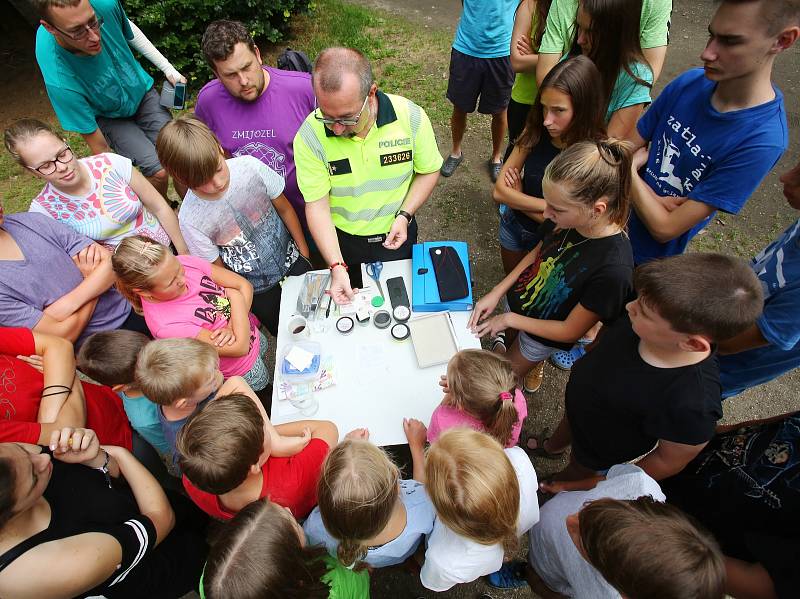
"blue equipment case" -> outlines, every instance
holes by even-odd
[[[412,310],[416,312],[431,312],[448,310],[453,311],[470,311],[473,307],[473,299],[472,282],[467,243],[460,241],[433,241],[412,245]],[[430,248],[449,246],[456,251],[464,268],[467,280],[468,295],[464,298],[446,302],[441,302],[434,269],[430,257]]]

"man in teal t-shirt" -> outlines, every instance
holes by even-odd
[[[159,68],[172,83],[185,80],[153,46],[136,26],[130,22],[118,0],[32,0],[42,17],[36,38],[36,57],[54,110],[63,128],[81,133],[93,154],[114,151],[129,158],[162,194],[166,196],[167,176],[157,158],[154,143],[159,131],[171,118],[170,111],[161,106],[159,94],[153,89],[154,82],[134,57],[129,44],[138,50]]]
[[[467,114],[474,112],[476,107],[479,113],[492,115],[492,153],[489,162],[489,172],[494,183],[502,167],[502,148],[507,126],[507,110],[514,81],[514,73],[510,61],[510,44],[515,12],[520,0],[462,0],[463,8],[451,53],[447,97],[454,106],[451,119],[452,149],[441,169],[441,175],[450,177],[463,159],[461,146],[467,123]]]

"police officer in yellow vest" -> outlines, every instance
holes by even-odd
[[[347,303],[354,297],[352,288],[361,286],[360,264],[377,260],[386,261],[411,258],[411,246],[416,242],[417,228],[414,215],[430,195],[437,181],[442,161],[429,119],[421,108],[407,99],[378,91],[369,62],[359,51],[346,48],[328,48],[320,54],[314,66],[313,85],[318,107],[302,124],[294,140],[294,151],[298,185],[306,203],[306,212],[309,228],[322,255],[329,265],[332,273],[331,293],[335,303]]]

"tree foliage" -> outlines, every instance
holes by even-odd
[[[189,81],[189,85],[197,91],[197,82],[203,83],[213,77],[201,54],[200,45],[203,33],[208,24],[217,19],[228,19],[242,21],[256,41],[279,42],[288,29],[289,21],[295,14],[306,12],[313,3],[309,0],[124,0],[124,6],[129,18],[141,28],[153,43]],[[152,65],[144,61],[143,66],[152,70]]]

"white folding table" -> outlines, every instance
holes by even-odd
[[[352,334],[343,335],[336,330],[335,324],[340,315],[333,303],[326,332],[315,332],[311,323],[310,339],[321,344],[323,358],[332,356],[335,385],[314,393],[320,409],[312,416],[305,416],[287,400],[278,400],[280,373],[276,366],[272,405],[271,419],[274,425],[308,418],[332,420],[337,426],[341,437],[355,428],[364,427],[369,428],[371,441],[380,446],[407,443],[401,422],[404,417],[417,418],[427,425],[434,409],[441,402],[442,392],[438,383],[440,376],[446,372],[446,364],[419,369],[411,338],[401,342],[393,340],[389,329],[379,329],[371,322],[366,326],[356,324]],[[279,333],[276,350],[276,362],[280,361],[284,350],[291,341],[286,323],[297,313],[297,299],[304,276],[289,277],[282,287]],[[411,299],[411,260],[385,262],[380,280],[387,301],[382,308],[392,312],[386,282],[389,278],[403,276],[408,294]],[[458,349],[480,348],[480,341],[466,328],[470,312],[451,312]],[[363,283],[375,285],[364,271]],[[411,319],[425,313],[412,313]]]

